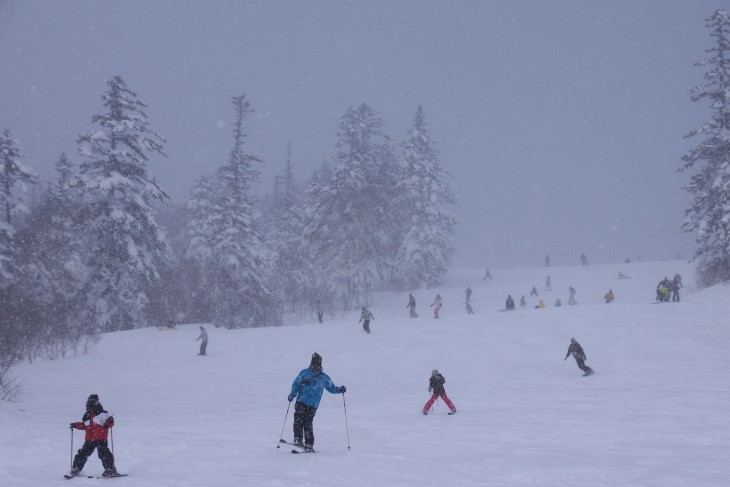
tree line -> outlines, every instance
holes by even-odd
[[[180,322],[207,322],[230,328],[280,325],[285,316],[306,317],[317,308],[331,313],[369,304],[373,291],[403,290],[436,285],[447,270],[456,221],[450,210],[456,201],[422,108],[418,106],[412,127],[400,145],[383,132],[383,122],[366,103],[348,108],[341,119],[332,165],[326,162],[304,185],[295,182],[290,154],[272,196],[256,201],[250,192],[262,161],[247,150],[244,123],[254,110],[244,93],[232,98],[233,117],[232,146],[228,157],[216,170],[197,179],[185,206],[174,206],[149,168],[155,157],[164,157],[165,140],[151,127],[143,104],[119,75],[109,80],[102,98],[104,110],[91,118],[93,128],[77,137],[78,161],[62,153],[55,162],[56,179],[41,185],[37,175],[25,162],[20,143],[6,129],[0,137],[0,207],[4,210],[0,224],[0,306],[2,310],[0,353],[0,386],[4,373],[16,359],[55,358],[82,351],[98,339],[98,333]]]

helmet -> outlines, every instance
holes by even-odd
[[[86,405],[87,409],[91,408],[98,404],[99,402],[99,396],[96,394],[92,394],[87,398]]]
[[[363,310],[361,311],[363,311],[367,310],[366,309],[365,305],[364,307],[363,305],[361,309]]]
[[[575,338],[571,338],[571,343],[576,343],[576,339]]]
[[[435,375],[439,373],[438,370],[439,369],[433,369],[432,371],[432,375]]]

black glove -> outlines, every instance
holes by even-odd
[[[344,393],[346,392],[346,388],[344,385],[340,387],[339,390],[340,393]]]
[[[73,423],[70,423],[70,428],[71,430],[75,429],[75,423],[71,422]]]
[[[295,394],[289,394],[288,397],[288,402],[292,402],[296,396]]]

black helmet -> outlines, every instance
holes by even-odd
[[[575,338],[571,338],[571,343],[576,343],[576,339]]]
[[[314,370],[320,370],[322,366],[322,357],[316,352],[312,354],[310,365],[310,367]]]
[[[96,394],[91,394],[87,399],[86,405],[87,409],[92,407],[99,403],[99,396]]]

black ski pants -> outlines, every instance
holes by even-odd
[[[363,323],[363,328],[369,335],[370,331],[370,320],[364,320]]]
[[[585,365],[585,360],[581,357],[576,357],[575,359],[578,366],[584,373],[588,373],[593,371],[591,368]]]
[[[203,341],[200,346],[200,350],[199,355],[206,355],[206,350],[208,342],[207,341]]]
[[[308,447],[313,447],[314,442],[313,425],[313,421],[317,408],[307,405],[306,405],[298,401],[295,404],[295,408],[293,426],[293,432],[294,442],[302,441]]]
[[[114,470],[114,459],[112,453],[109,448],[107,440],[98,440],[96,441],[85,441],[81,448],[78,451],[74,458],[72,466],[73,469],[80,471],[82,470],[87,460],[96,448],[99,459],[100,459],[105,470]]]

